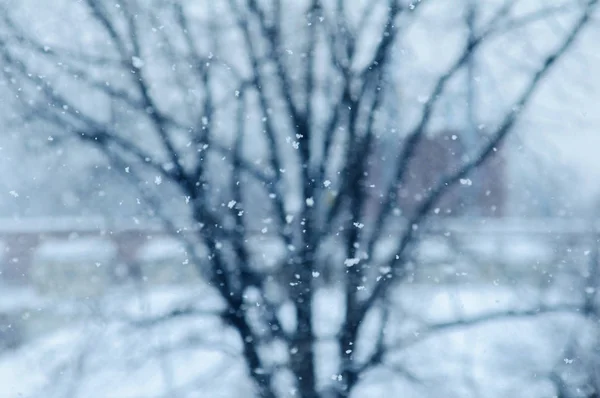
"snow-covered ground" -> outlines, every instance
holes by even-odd
[[[511,239],[478,233],[473,236],[463,234],[424,236],[415,247],[414,258],[419,265],[414,277],[394,291],[389,303],[390,313],[384,339],[389,349],[382,365],[368,373],[356,392],[355,397],[379,397],[392,391],[406,397],[549,397],[554,393],[549,374],[558,366],[579,366],[567,348],[572,340],[584,336],[586,322],[575,310],[581,303],[585,267],[593,257],[584,245],[549,246],[548,241],[510,234]],[[132,285],[105,286],[103,294],[83,296],[61,291],[43,295],[32,288],[0,287],[0,336],[10,340],[9,348],[0,352],[0,396],[39,397],[119,397],[247,397],[251,384],[247,379],[238,336],[217,316],[225,305],[215,290],[198,278],[192,283],[171,284],[146,282]],[[325,284],[315,294],[315,318],[320,384],[325,385],[337,377],[337,349],[334,338],[342,323],[344,297],[338,288]],[[170,270],[173,264],[182,264],[183,248],[171,241],[154,241],[139,259],[145,264],[154,263],[158,269]],[[264,239],[256,242],[253,265],[270,270],[278,268],[284,246]],[[366,319],[355,353],[358,358],[366,358],[377,339],[377,315]],[[56,255],[61,266],[72,256],[74,266],[91,260],[84,254],[76,252],[63,257]],[[284,305],[280,314],[284,327],[293,328],[293,309]],[[288,356],[284,347],[272,346],[267,348],[275,361],[284,361]],[[390,257],[389,249],[396,242],[383,240],[374,257]],[[338,264],[344,263],[343,253],[336,253],[334,243],[328,248]],[[563,263],[572,268],[570,274],[550,266]],[[561,251],[568,251],[568,261],[564,262]],[[498,272],[486,276],[485,269],[493,269]],[[82,278],[71,283],[85,283]]]
[[[62,313],[64,321],[61,326],[40,335],[24,345],[0,354],[0,396],[31,397],[193,397],[246,397],[250,387],[240,355],[240,345],[235,333],[225,327],[216,315],[223,303],[209,286],[195,287],[157,287],[143,292],[123,289],[91,302],[50,301],[32,294],[26,299],[14,297],[13,304],[20,302],[20,311],[27,311],[27,303],[39,312]],[[584,331],[582,318],[569,312],[507,317],[493,315],[509,310],[524,311],[546,308],[548,304],[569,303],[563,292],[549,292],[541,296],[536,289],[488,285],[435,286],[430,285],[407,285],[398,289],[392,300],[392,311],[385,337],[391,349],[384,366],[370,372],[356,392],[355,397],[382,397],[383,393],[413,397],[550,397],[555,393],[548,377],[555,366],[574,363],[565,350],[570,338]],[[338,290],[320,290],[316,302],[316,333],[321,339],[319,345],[321,382],[334,378],[332,334],[342,319],[342,296]],[[363,337],[365,347],[375,337],[367,332]],[[467,324],[453,327],[449,323],[463,319]],[[472,320],[492,314],[487,320],[468,324]],[[438,330],[429,330],[433,324],[449,325]],[[177,309],[178,315],[170,316]]]

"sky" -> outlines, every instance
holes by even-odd
[[[561,189],[574,191],[585,203],[600,195],[600,160],[596,154],[600,144],[600,116],[596,110],[600,97],[600,57],[596,53],[600,22],[593,21],[570,53],[563,59],[541,87],[534,100],[526,110],[514,132],[514,146],[528,155],[519,159],[535,158],[534,163],[546,165],[542,174],[535,167],[528,178],[544,180],[545,174],[574,175]],[[3,172],[0,176],[0,207],[7,213],[21,212],[20,207],[34,206],[36,191],[47,191],[52,186],[58,186],[59,195],[65,196],[71,177],[78,175],[84,165],[90,167],[88,155],[81,156],[81,148],[65,152],[59,147],[52,147],[42,156],[40,151],[29,152],[22,141],[28,141],[27,127],[6,123],[3,131],[11,133],[0,135],[0,146],[5,154],[0,161]],[[447,3],[435,2],[435,7],[422,7],[420,22],[409,27],[408,34],[398,43],[397,62],[407,70],[406,78],[400,77],[399,100],[404,104],[420,104],[428,82],[442,71],[445,65],[453,59],[453,54],[464,36],[464,29],[460,28],[461,15],[459,10]],[[540,33],[532,35],[512,35],[481,56],[478,66],[486,77],[478,83],[480,90],[479,98],[482,121],[487,122],[487,113],[496,114],[496,108],[508,104],[522,83],[520,77],[523,70],[531,71],[545,48],[553,44],[571,20],[558,14],[533,27]],[[464,80],[457,79],[450,85],[460,99],[464,88]],[[520,1],[522,12],[527,12],[527,7],[540,3],[535,1]],[[39,26],[47,26],[52,19],[44,19]],[[450,123],[460,121],[463,116],[459,114]],[[449,119],[442,118],[439,124],[448,123]],[[482,7],[485,13],[494,7]],[[74,179],[80,185],[85,179]],[[25,190],[25,195],[14,196]],[[520,164],[516,169],[523,172]],[[555,1],[546,4],[561,4]],[[487,0],[491,4],[498,0]]]

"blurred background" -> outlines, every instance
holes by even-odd
[[[281,178],[287,225],[300,230],[315,207],[314,236],[318,236],[311,286],[313,341],[318,395],[309,395],[277,372],[299,349],[284,338],[255,343],[272,372],[277,397],[383,396],[424,397],[597,397],[600,392],[600,361],[597,299],[600,228],[600,121],[596,107],[600,100],[600,15],[589,1],[486,0],[434,1],[208,1],[162,0],[84,1],[0,0],[0,252],[0,397],[248,397],[257,375],[243,365],[246,345],[222,315],[231,304],[214,278],[215,252],[225,252],[233,240],[200,238],[205,222],[238,232],[248,251],[245,263],[268,283],[255,290],[240,288],[249,320],[254,308],[273,301],[283,323],[297,324],[286,290],[306,277],[283,267],[301,249],[302,233],[288,230],[270,203],[276,193],[240,177],[244,205],[233,195],[236,165],[245,164]],[[293,150],[303,137],[295,131],[284,104],[288,100],[309,116],[314,141],[333,133],[323,126],[339,104],[351,114],[332,127],[345,133],[353,129],[350,103],[358,105],[357,135],[370,135],[369,114],[377,114],[359,189],[343,191],[347,138],[333,139],[328,178],[314,184],[322,190],[307,196],[296,184],[306,163],[294,163]],[[390,308],[380,326],[368,313],[355,344],[374,345],[380,333],[386,349],[375,370],[364,373],[351,393],[336,385],[343,379],[335,343],[348,321],[348,291],[370,291],[395,267],[394,258],[402,262],[402,275],[381,302]],[[170,179],[179,164],[193,169],[210,150],[206,179],[189,180],[205,191],[218,223],[197,210],[180,177]],[[480,157],[480,147],[498,142],[482,162],[460,176],[430,208],[422,209],[440,180]],[[348,255],[345,223],[377,238],[369,256]],[[401,152],[415,131],[422,136],[405,164],[402,182],[388,191]],[[365,192],[359,217],[342,203],[338,218],[321,216],[340,197],[354,198]],[[268,51],[273,32],[260,30],[278,4],[281,21],[278,51]],[[348,79],[344,71],[376,69],[383,64],[375,92],[384,92],[379,102],[359,73]],[[248,127],[243,145],[244,161],[238,159],[235,126],[239,104],[247,104],[240,123]],[[272,121],[282,160],[280,172],[270,165],[268,131]],[[392,25],[396,29],[386,57],[370,64],[371,59]],[[303,110],[304,70],[314,70],[315,93]],[[555,52],[574,31],[581,15],[587,15],[584,27],[562,53]],[[393,192],[389,223],[376,223],[388,193]],[[175,163],[158,138],[165,130],[174,138]],[[366,266],[363,279],[350,286],[347,275],[355,265]],[[336,46],[356,51],[346,65],[335,57]],[[281,63],[290,80],[281,93],[275,86]],[[325,26],[316,36],[303,37],[306,21]],[[186,138],[186,133],[199,136],[210,126],[214,142]],[[309,67],[304,49],[313,40],[316,61]],[[232,210],[247,221],[242,227],[227,218]],[[396,5],[402,10],[390,25],[384,21]],[[495,142],[495,136],[512,117],[506,136]],[[364,83],[364,105],[353,90]],[[259,67],[245,59],[256,49]],[[532,82],[536,84],[525,102],[519,100]],[[405,251],[396,252],[396,245],[408,236]],[[355,361],[362,362],[371,348],[364,348]],[[224,256],[235,265],[238,252]],[[113,136],[129,139],[122,145]],[[237,265],[225,269],[236,275]]]

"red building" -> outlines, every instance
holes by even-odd
[[[441,181],[445,177],[456,172],[467,161],[470,154],[465,143],[461,141],[460,135],[452,133],[443,133],[421,140],[408,164],[403,180],[397,193],[399,210],[408,217],[415,212],[419,205]],[[500,217],[505,214],[507,201],[506,164],[502,150],[498,150],[481,165],[445,193],[436,206],[438,215],[458,217],[465,216],[490,217]],[[395,171],[391,165],[395,164],[398,148],[380,140],[377,159],[371,173],[374,187],[385,186],[384,182],[389,180]],[[381,201],[381,193],[377,189],[372,206],[377,207]]]

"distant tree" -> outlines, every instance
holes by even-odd
[[[248,370],[260,397],[273,398],[279,394],[273,379],[280,373],[291,374],[298,397],[349,396],[366,372],[385,363],[386,296],[408,275],[408,252],[422,223],[433,213],[440,198],[486,160],[504,140],[546,76],[571,47],[592,16],[597,0],[575,1],[564,13],[566,30],[561,37],[542,43],[548,50],[529,71],[507,111],[498,110],[498,121],[456,169],[440,175],[408,217],[398,207],[397,194],[406,180],[407,167],[425,136],[447,89],[465,69],[469,60],[509,32],[526,27],[558,11],[541,7],[532,11],[515,11],[515,0],[490,5],[471,26],[471,33],[455,36],[433,70],[443,71],[420,85],[418,117],[408,128],[389,128],[403,120],[394,104],[395,74],[411,64],[407,57],[397,62],[399,40],[408,40],[410,29],[424,11],[444,6],[436,1],[230,0],[197,2],[182,0],[120,1],[85,0],[77,2],[1,2],[0,53],[5,87],[12,91],[12,101],[29,126],[57,140],[73,137],[100,150],[111,164],[159,209],[172,214],[174,205],[184,207],[197,230],[195,243],[208,248],[210,269],[201,269],[228,305],[221,317],[239,333]],[[329,266],[338,270],[341,279],[336,281],[343,292],[343,322],[335,334],[338,377],[318,374],[319,345],[315,329],[314,305],[321,271]],[[384,182],[374,211],[364,211],[371,198],[368,174],[374,162],[384,161],[372,156],[377,140],[393,135],[399,144],[395,158],[387,160],[390,178]],[[277,277],[252,263],[248,238],[258,233],[273,234],[286,249]],[[284,343],[289,355],[285,363],[274,363],[262,349],[276,342]],[[321,263],[333,257],[320,255],[333,238],[345,257],[329,265]],[[368,316],[374,316],[374,338],[359,340]],[[387,256],[377,255],[377,250],[393,230],[394,245]],[[166,185],[179,191],[179,203],[162,201]],[[283,306],[294,308],[291,317],[284,317]],[[267,285],[275,284],[281,294],[273,295]]]

